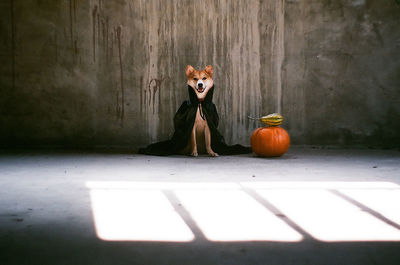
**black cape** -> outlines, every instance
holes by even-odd
[[[211,146],[213,151],[221,155],[228,155],[250,153],[252,152],[251,148],[242,146],[238,144],[230,146],[226,144],[223,137],[217,129],[219,118],[215,105],[212,101],[214,89],[214,86],[210,89],[205,98],[204,101],[200,102],[192,88],[188,85],[189,100],[184,101],[174,116],[174,134],[170,140],[154,143],[144,148],[139,149],[139,154],[156,155],[162,156],[179,154],[182,149],[185,148],[190,138],[196,116],[198,105],[201,104],[203,113],[204,114],[211,133]]]

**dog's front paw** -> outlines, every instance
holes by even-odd
[[[217,157],[220,156],[216,153],[212,151],[207,153],[209,154],[209,156],[213,157]]]
[[[190,156],[197,157],[198,155],[197,151],[193,151],[190,155]]]

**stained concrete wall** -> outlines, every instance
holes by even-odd
[[[95,145],[136,147],[167,138],[172,134],[172,117],[179,106],[187,96],[185,70],[187,63],[199,68],[211,63],[214,67],[216,89],[214,100],[221,118],[220,129],[228,143],[248,144],[248,139],[253,129],[260,125],[247,119],[247,115],[256,116],[278,111],[286,117],[285,127],[289,130],[294,144],[367,145],[388,146],[399,145],[400,31],[398,27],[400,8],[396,1],[362,0],[315,1],[305,0],[194,1],[128,0],[109,1],[101,0],[9,0],[0,2],[0,56],[2,63],[0,67],[0,141],[2,145]]]
[[[340,0],[332,1],[286,0],[285,9],[285,47],[283,112],[291,119],[288,125],[290,131],[302,132],[304,143],[311,143],[341,145],[360,145],[389,147],[400,146],[400,2],[392,0]]]

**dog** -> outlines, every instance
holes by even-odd
[[[212,157],[218,157],[219,155],[212,150],[211,145],[211,134],[210,129],[208,125],[207,120],[203,112],[201,103],[197,108],[195,120],[193,128],[188,142],[186,146],[180,153],[192,156],[197,157],[199,153],[202,154],[208,153],[207,154]],[[210,89],[214,86],[213,78],[213,67],[210,65],[206,66],[203,70],[198,71],[189,64],[186,68],[186,75],[188,79],[187,83],[194,91],[199,101],[200,102],[204,101],[205,98]]]
[[[213,68],[210,64],[202,70],[197,70],[189,64],[186,68],[188,100],[183,101],[179,108],[176,112],[173,119],[174,127],[174,133],[170,139],[150,144],[147,147],[138,149],[140,154],[165,156],[172,155],[188,155],[196,157],[200,154],[207,154],[214,158],[220,155],[231,155],[251,153],[252,151],[250,147],[246,147],[239,144],[231,145],[227,145],[222,134],[218,131],[219,117],[216,106],[213,102],[214,89],[213,72]]]

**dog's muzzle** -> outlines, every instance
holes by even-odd
[[[205,88],[204,84],[202,83],[204,82],[199,81],[197,84],[197,91],[200,93],[204,92]]]

